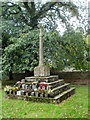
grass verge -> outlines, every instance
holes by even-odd
[[[88,88],[89,87],[85,86],[74,85],[75,88],[76,86],[76,94],[71,97],[68,99],[57,105],[57,104],[38,103],[30,101],[26,101],[14,99],[9,99],[5,98],[5,93],[2,89],[2,118],[88,118]]]

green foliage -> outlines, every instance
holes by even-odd
[[[90,35],[89,33],[86,37],[86,39],[85,39],[87,44],[90,46]]]
[[[31,28],[30,27],[26,25],[26,26],[18,24],[20,25],[17,25],[14,21],[10,20],[5,20],[7,19],[2,18],[2,22],[3,20],[2,25],[2,47],[3,49],[9,45],[10,43],[11,45],[11,41],[9,40],[10,38],[16,36],[14,37],[19,37],[20,34],[19,35],[19,31],[21,33],[25,33],[29,31]]]
[[[86,59],[88,54],[87,47],[88,49],[87,43],[86,45],[85,40],[82,32],[79,32],[72,31],[65,33],[65,34],[63,38],[64,41],[66,41],[66,45],[65,45],[67,56],[66,54],[67,58],[67,61],[68,65],[72,65],[75,69],[82,70],[88,70],[88,63]]]
[[[76,32],[72,30],[71,31],[65,32],[63,36],[60,36],[58,32],[54,32],[48,33],[46,37],[48,36],[48,42],[46,42],[46,46],[48,53],[45,54],[49,54],[47,56],[47,58],[51,60],[49,61],[51,66],[59,70],[65,69],[63,68],[67,66],[69,66],[73,67],[78,70],[88,70],[88,64],[87,60],[88,52],[88,47],[86,43],[85,42],[84,37],[82,32]]]
[[[63,23],[67,24],[69,17],[68,19],[68,15],[74,16],[78,16],[78,10],[76,6],[77,5],[75,5],[71,2],[67,3],[69,2],[44,2],[46,3],[39,2],[39,3],[34,2],[30,2],[26,1],[28,2],[2,2],[2,17],[12,23],[9,24],[15,24],[15,26],[24,26],[26,25],[31,27],[31,29],[32,29],[36,28],[39,22],[42,21],[43,21],[43,22],[48,29],[52,29],[57,27],[57,23],[56,19],[60,20],[61,22],[61,19]],[[67,16],[67,11],[69,11],[69,13]]]
[[[87,58],[88,51],[87,46],[84,40],[83,34],[81,32],[77,32],[70,30],[72,31],[66,32],[65,32],[63,36],[60,36],[59,32],[55,31],[49,32],[44,32],[44,50],[45,64],[49,65],[50,67],[55,68],[59,70],[62,70],[67,66],[73,67],[78,70],[88,70],[88,63],[86,58]],[[39,31],[36,29],[29,32],[19,33],[18,37],[13,37],[8,40],[12,43],[4,49],[3,60],[3,70],[7,72],[13,71],[14,72],[19,72],[27,70],[33,71],[34,67],[38,65],[39,57]]]
[[[13,43],[9,45],[4,49],[3,60],[3,64],[4,70],[9,72],[10,71],[12,70],[14,72],[19,72],[25,70],[23,71],[27,70],[31,70],[35,67],[34,66],[38,64],[38,49],[39,43],[38,32],[37,30],[33,30],[33,32],[23,33],[23,34],[21,33],[19,38],[15,38],[15,37],[10,38],[10,42]]]

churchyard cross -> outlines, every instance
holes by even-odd
[[[43,28],[42,24],[39,24],[38,27],[40,31],[39,38],[39,66],[35,67],[34,72],[34,76],[50,76],[50,68],[48,66],[44,65],[44,54],[43,41],[44,43],[43,38]]]
[[[42,24],[39,24],[38,27],[40,29],[40,33],[39,38],[40,39],[39,42],[39,66],[40,66],[44,65],[44,61],[43,54],[44,51],[43,46],[43,35],[42,31],[43,29]]]

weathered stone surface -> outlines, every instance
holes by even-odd
[[[48,86],[52,86],[52,88],[56,88],[55,87],[63,85],[65,83],[63,79],[59,80],[53,82],[47,83]]]
[[[38,26],[40,30],[39,39],[40,39],[39,42],[39,65],[44,65],[44,61],[43,52],[44,52],[43,45],[43,35],[42,31],[43,29],[42,24],[39,24]]]
[[[34,72],[34,76],[50,76],[50,68],[44,65],[40,65],[42,66],[35,67]]]
[[[56,75],[52,75],[54,76],[45,76],[47,77],[43,76],[35,76],[29,77],[25,77],[25,80],[28,82],[38,81],[47,82],[48,83],[49,82],[53,82],[58,80],[58,76]]]
[[[44,52],[43,45],[43,35],[42,30],[43,28],[41,24],[38,25],[38,26],[40,30],[39,40],[40,38],[39,43],[39,66],[35,67],[34,72],[34,76],[50,76],[50,68],[49,67],[44,65],[44,59],[43,55],[44,57],[43,52]]]

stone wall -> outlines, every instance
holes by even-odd
[[[59,75],[59,78],[63,78],[65,81],[66,82],[75,83],[84,84],[88,84],[88,83],[90,79],[90,71],[86,71],[82,72],[80,71],[66,72],[62,72],[54,70],[52,70],[51,73],[51,75],[56,74],[54,75]]]
[[[61,72],[54,70],[52,70],[51,73],[51,75],[59,75],[59,78],[62,78],[66,81],[64,82],[75,83],[87,84],[90,79],[90,71],[82,72],[77,71],[73,72]],[[13,76],[14,80],[20,80],[26,77],[33,76],[34,74],[33,70],[32,72],[20,73],[14,73]]]
[[[28,72],[22,73],[13,73],[13,79],[16,80],[14,79],[19,80],[24,79],[26,77],[34,76],[34,72],[32,71]]]

